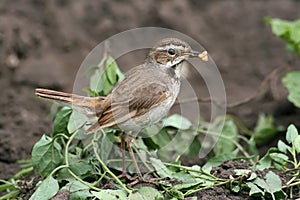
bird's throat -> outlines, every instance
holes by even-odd
[[[174,65],[169,68],[168,69],[168,73],[169,73],[171,77],[178,79],[180,78],[181,68],[183,64],[183,61],[180,62]]]

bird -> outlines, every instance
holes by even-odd
[[[149,52],[142,64],[131,69],[125,75],[125,79],[119,82],[111,92],[106,97],[89,97],[46,89],[37,88],[35,94],[40,97],[53,100],[69,106],[74,110],[78,111],[84,114],[95,123],[86,130],[86,135],[108,127],[121,129],[124,133],[121,137],[122,163],[122,173],[117,177],[122,178],[133,179],[126,173],[125,152],[126,144],[136,170],[139,182],[145,182],[135,158],[132,146],[137,135],[145,128],[158,122],[167,115],[175,101],[179,93],[181,83],[180,79],[181,75],[180,71],[181,67],[186,60],[193,57],[198,58],[205,62],[209,61],[207,51],[200,52],[192,50],[189,44],[177,38],[166,38],[157,42]]]

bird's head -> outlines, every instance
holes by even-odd
[[[206,51],[202,52],[202,53],[192,50],[189,44],[179,39],[175,38],[167,38],[160,41],[151,49],[149,54],[147,58],[150,62],[154,62],[165,68],[174,68],[180,63],[185,60],[186,60],[191,57],[196,57],[201,58],[204,62],[208,61],[208,56]]]

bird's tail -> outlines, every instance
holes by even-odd
[[[105,98],[106,97],[88,97],[77,95],[74,94],[61,92],[47,89],[41,89],[39,88],[35,90],[35,94],[40,97],[56,101],[57,102],[70,107],[73,109],[86,115],[89,117],[95,116],[99,116],[100,113],[102,113],[103,109],[102,103]]]

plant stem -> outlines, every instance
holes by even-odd
[[[185,193],[184,194],[185,197],[191,194],[195,193],[199,191],[208,189],[213,188],[220,186],[225,185],[229,183],[231,183],[235,181],[239,181],[243,179],[244,177],[248,177],[247,175],[243,175],[236,178],[232,179],[231,179],[221,182],[217,183],[213,185],[206,186],[198,189],[192,190],[190,190]]]
[[[285,188],[290,188],[291,187],[300,185],[300,180],[298,181],[284,186],[282,186],[283,190]]]
[[[115,178],[115,180],[127,193],[131,194],[132,191],[125,186],[127,185],[124,185],[118,177],[111,171],[109,169],[102,160],[99,155],[97,151],[96,142],[96,137],[97,133],[95,133],[94,136],[94,138],[92,142],[93,144],[94,153],[95,153],[97,159],[100,163],[105,172],[107,172],[114,180]]]
[[[16,174],[15,174],[13,178],[15,179],[19,179],[20,177],[28,174],[33,171],[33,167],[29,167],[29,168],[24,169],[20,171]]]
[[[249,159],[251,163],[251,164],[255,164],[253,160],[250,158],[252,158],[242,146],[237,142],[231,139],[233,138],[226,136],[225,136],[221,134],[215,132],[204,130],[206,129],[198,129],[198,132],[205,134],[213,135],[214,136],[221,137],[225,139],[226,139],[234,144],[242,153],[245,157],[249,158]]]
[[[17,196],[18,198],[19,191],[14,191],[10,192],[7,194],[0,197],[0,200],[15,199],[16,199]]]
[[[59,167],[63,168],[65,167],[67,168],[69,173],[77,180],[82,183],[88,186],[88,187],[97,191],[102,191],[99,188],[95,187],[92,185],[84,181],[79,177],[70,169],[68,153],[69,149],[69,147],[72,141],[78,132],[79,131],[75,131],[69,138],[66,144],[65,149],[65,165]],[[58,169],[59,168],[56,168],[56,172]]]

